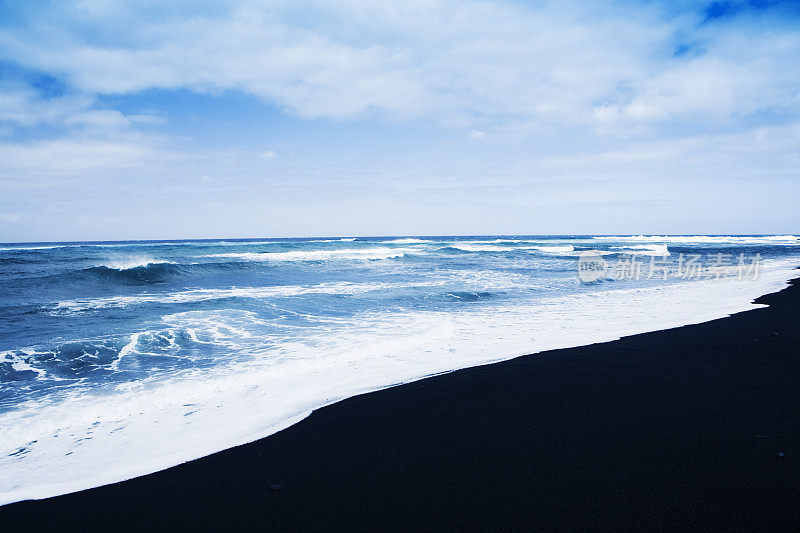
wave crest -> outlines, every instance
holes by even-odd
[[[208,258],[217,258],[236,259],[246,261],[316,261],[339,260],[377,260],[404,257],[406,250],[381,247],[381,248],[326,250],[271,252],[255,253],[251,252],[212,254],[201,256]]]
[[[122,283],[145,284],[163,282],[181,273],[181,267],[175,263],[167,262],[152,262],[125,268],[117,268],[110,266],[103,265],[86,268],[73,273],[73,277],[84,280],[93,280],[110,281]]]

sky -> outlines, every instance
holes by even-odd
[[[0,242],[192,238],[405,235],[575,234],[737,234],[800,233],[800,2],[756,1],[407,1],[177,1],[173,2],[92,0],[51,2],[0,0]]]

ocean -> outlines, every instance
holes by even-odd
[[[0,244],[0,504],[61,494],[143,475],[274,433],[306,417],[314,409],[351,396],[466,367],[486,364],[530,353],[616,339],[621,336],[705,321],[756,307],[751,300],[784,287],[800,263],[800,237],[794,235],[760,236],[501,236],[250,239]]]

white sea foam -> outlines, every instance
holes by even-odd
[[[165,293],[142,293],[134,295],[119,295],[107,297],[70,299],[57,302],[52,309],[57,313],[66,312],[76,312],[107,308],[123,308],[136,305],[156,303],[163,304],[177,304],[192,303],[230,298],[241,298],[264,299],[321,294],[351,295],[362,294],[374,291],[383,291],[417,287],[428,287],[445,282],[426,282],[388,283],[368,283],[334,282],[305,286],[286,285],[259,287],[235,287],[215,289],[194,289]]]
[[[47,373],[42,369],[38,368],[31,365],[25,360],[35,353],[33,350],[8,350],[0,353],[0,361],[10,363],[12,368],[17,372],[32,371],[41,376]]]
[[[536,281],[525,274],[478,270],[449,270],[443,269],[423,280],[402,282],[329,282],[311,285],[289,285],[246,287],[235,287],[208,289],[191,289],[169,292],[144,292],[133,295],[118,295],[105,297],[79,298],[58,301],[51,306],[45,306],[54,314],[76,313],[109,308],[125,308],[138,305],[157,304],[184,304],[232,298],[267,299],[293,297],[320,294],[353,296],[362,294],[410,289],[429,289],[433,287],[455,286],[461,290],[479,292],[530,289],[536,286]]]
[[[529,246],[503,246],[495,244],[471,244],[456,242],[448,245],[448,247],[470,252],[500,252],[517,251],[521,250],[526,251],[536,251],[555,254],[562,254],[574,251],[573,245],[551,245]],[[502,242],[511,242],[509,241],[499,241]]]
[[[36,250],[40,250],[60,248],[65,246],[54,245],[49,246],[18,246],[0,247],[0,251],[15,251]]]
[[[517,244],[534,244],[543,247],[551,247],[570,246],[567,244],[560,243],[551,239],[523,239],[501,238],[496,238],[494,239],[470,240],[466,240],[448,241],[457,244],[506,244],[510,243]]]
[[[378,241],[376,242],[387,244],[421,244],[426,243],[437,242],[435,241],[426,239],[410,238],[400,238],[396,239],[382,241]]]
[[[531,249],[543,252],[555,254],[565,254],[574,251],[574,246],[570,245],[549,245],[547,246],[539,246],[521,247],[524,249]]]
[[[254,253],[250,252],[210,254],[199,256],[206,258],[215,258],[236,259],[246,261],[315,261],[338,260],[376,260],[402,257],[411,250],[395,248],[381,247],[377,248],[318,250]]]
[[[74,243],[39,245],[13,245],[0,247],[0,251],[18,251],[81,247],[98,248],[189,246],[236,246],[269,245],[303,242],[325,243],[357,241],[355,237],[322,239],[306,241],[278,240],[271,239],[244,241],[177,241],[173,242],[161,241],[139,243],[131,242],[109,243]],[[687,236],[629,235],[627,236],[593,236],[589,240],[674,243],[684,245],[722,244],[755,245],[800,245],[800,235],[734,236]],[[466,244],[518,243],[546,243],[544,239],[510,239],[497,238],[478,240],[460,240],[455,242]],[[409,244],[418,244],[434,242],[445,242],[441,239],[398,238],[393,240],[374,241],[378,243]]]
[[[482,244],[450,243],[448,247],[464,251],[473,252],[502,252],[515,250],[518,248],[511,246],[503,246],[486,244]]]
[[[222,352],[233,355],[228,362],[207,370],[178,373],[162,379],[121,384],[98,393],[66,388],[57,400],[24,404],[0,416],[0,504],[30,498],[41,498],[114,482],[158,470],[268,435],[299,421],[315,409],[347,397],[463,367],[489,363],[537,351],[611,340],[624,335],[704,321],[758,306],[750,302],[759,295],[782,288],[795,273],[793,262],[766,263],[758,281],[730,279],[694,281],[627,289],[611,289],[554,297],[528,305],[499,303],[458,312],[419,311],[363,313],[351,318],[331,318],[326,327],[280,340],[268,336],[265,322],[249,312],[217,310],[178,313],[164,317],[163,329],[136,333],[128,342],[118,363],[122,367],[141,350],[151,349],[149,340],[191,331],[197,341],[219,346]]]
[[[171,261],[159,260],[146,256],[127,256],[108,260],[98,265],[96,265],[118,270],[127,270],[139,267],[144,267],[155,264],[175,264]]]
[[[800,245],[800,237],[795,235],[742,236],[659,236],[638,235],[634,236],[597,236],[592,239],[600,240],[646,242],[674,243],[684,245],[732,244],[741,245],[757,245],[761,244],[774,245]]]
[[[632,255],[638,255],[659,256],[663,257],[671,255],[666,244],[648,244],[646,245],[640,245],[618,246],[612,247],[613,250],[617,250],[621,253]]]

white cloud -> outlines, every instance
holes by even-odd
[[[0,21],[0,58],[63,79],[68,94],[53,97],[20,83],[0,82],[0,207],[12,213],[39,212],[41,205],[53,205],[52,213],[23,220],[33,229],[6,238],[52,238],[56,226],[64,237],[162,237],[166,235],[339,233],[489,231],[574,231],[585,211],[558,207],[598,201],[662,206],[650,214],[621,207],[615,223],[595,230],[620,231],[631,213],[655,223],[687,213],[696,218],[659,231],[737,231],[723,221],[754,198],[770,205],[771,226],[738,226],[739,231],[788,230],[785,221],[796,221],[800,94],[799,31],[770,14],[703,25],[699,14],[667,12],[672,3],[422,1],[397,3],[356,0],[329,2],[256,1],[168,3],[85,0],[50,4],[14,27]],[[155,92],[130,101],[147,104],[140,115],[109,107],[118,97],[153,89],[176,89],[219,96],[224,105],[229,91],[247,94],[304,120],[286,120],[287,134],[276,137],[244,119],[234,136],[210,127],[228,108],[203,101],[183,123],[183,101],[163,136],[152,134],[182,93],[169,93],[161,111]],[[91,229],[72,234],[75,205],[91,211]],[[353,226],[331,228],[343,205],[352,206]],[[214,225],[196,206],[218,206]],[[416,227],[402,226],[410,210],[419,215]],[[723,220],[716,226],[689,226],[691,220]],[[269,216],[263,208],[266,197],[275,213],[291,213],[290,217]],[[686,42],[694,49],[675,58],[672,51]],[[485,221],[513,220],[516,226],[485,226]],[[339,129],[339,121],[357,122]]]
[[[96,97],[92,94],[69,94],[52,97],[44,97],[31,88],[19,83],[0,83],[0,124],[12,132],[19,127],[51,126],[100,130],[104,132],[125,130],[137,125],[150,125],[162,123],[163,119],[157,116],[140,114],[127,116],[115,109],[95,109]]]
[[[606,128],[641,123],[720,120],[765,107],[798,106],[794,89],[800,45],[796,33],[775,26],[765,33],[771,21],[699,28],[699,14],[669,15],[653,4],[570,2],[541,2],[531,5],[492,2],[443,0],[415,3],[377,3],[353,0],[335,4],[241,1],[230,4],[213,4],[204,11],[194,5],[156,16],[147,5],[83,1],[40,13],[33,28],[11,28],[0,33],[0,43],[10,58],[47,71],[61,73],[86,94],[133,92],[151,88],[186,88],[207,93],[227,88],[251,94],[300,116],[346,119],[375,115],[396,118],[432,118],[448,125],[520,120],[538,123],[588,124]],[[704,54],[672,58],[677,38],[688,33],[703,42]]]
[[[142,137],[134,134],[105,139],[86,137],[11,143],[0,143],[0,185],[7,187],[49,187],[61,180],[65,181],[93,177],[99,177],[116,180],[133,172],[146,172],[152,176],[185,156],[170,151],[159,144],[159,139]]]
[[[0,123],[7,123],[19,126],[34,126],[42,124],[56,124],[85,113],[93,103],[94,98],[88,95],[70,95],[46,99],[42,99],[33,89],[17,84],[5,84],[0,86]]]

